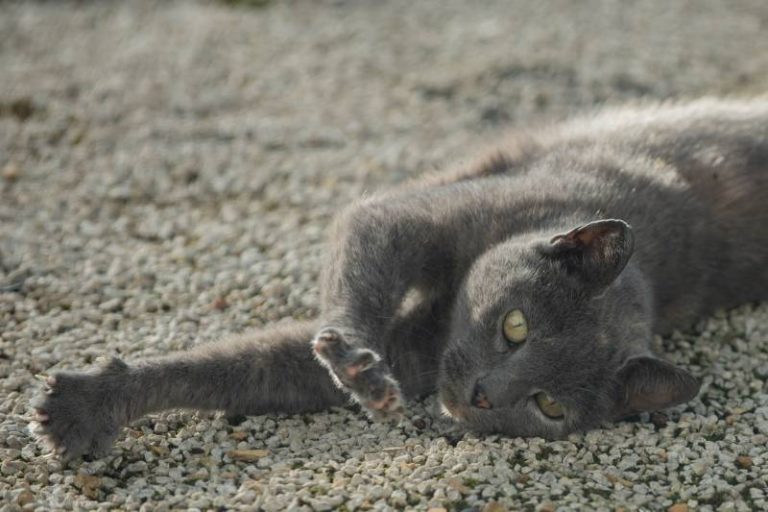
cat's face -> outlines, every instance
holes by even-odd
[[[642,410],[654,410],[691,399],[699,389],[697,381],[685,372],[648,354],[647,344],[651,336],[649,294],[629,271],[621,275],[633,250],[633,236],[629,226],[618,220],[594,222],[548,240],[521,237],[496,247],[479,259],[470,271],[456,302],[449,341],[442,359],[439,385],[442,404],[450,415],[473,429],[515,435],[557,438]]]

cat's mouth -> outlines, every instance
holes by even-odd
[[[449,399],[440,399],[441,413],[453,419],[460,421],[466,421],[469,413],[469,407]]]

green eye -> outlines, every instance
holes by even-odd
[[[561,418],[565,415],[562,406],[547,394],[543,392],[538,392],[534,397],[539,408],[544,415],[551,418]]]
[[[503,332],[504,336],[509,342],[518,344],[522,343],[526,340],[528,333],[528,328],[526,319],[522,311],[518,309],[514,309],[507,313],[504,319],[503,326]]]

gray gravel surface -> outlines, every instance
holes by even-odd
[[[125,431],[108,458],[63,467],[32,440],[26,429],[29,399],[38,387],[36,375],[91,365],[98,356],[120,354],[129,361],[177,350],[282,319],[313,316],[319,303],[316,283],[329,217],[352,198],[426,171],[466,161],[509,127],[638,97],[674,98],[713,94],[747,95],[768,90],[768,4],[764,1],[521,1],[271,2],[257,9],[188,2],[2,2],[0,8],[0,510],[101,509],[390,510],[394,509],[509,510],[601,509],[742,510],[768,508],[768,305],[748,305],[703,321],[697,331],[658,341],[671,359],[704,378],[701,397],[677,409],[556,442],[461,435],[433,415],[431,402],[412,407],[409,419],[399,427],[375,424],[347,408],[316,415],[252,417],[236,427],[215,414],[172,412],[144,418]]]

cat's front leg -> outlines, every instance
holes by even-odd
[[[402,340],[393,340],[394,326],[407,294],[415,289],[433,289],[436,282],[444,282],[450,266],[448,247],[440,241],[446,237],[435,224],[429,203],[413,198],[386,197],[366,200],[343,213],[337,223],[328,265],[321,282],[323,327],[312,342],[317,357],[327,367],[339,386],[348,392],[376,418],[399,418],[403,411],[400,386],[393,376],[390,364],[393,343],[403,346]],[[412,376],[400,375],[406,380]],[[407,388],[411,382],[403,382]]]
[[[68,459],[84,454],[99,456],[106,453],[124,425],[148,413],[174,408],[226,411],[229,415],[260,414],[271,412],[310,412],[345,403],[345,398],[313,355],[308,343],[316,329],[314,323],[298,323],[275,327],[220,342],[205,344],[186,352],[128,365],[116,359],[96,371],[80,373],[65,372],[56,374],[47,380],[47,390],[32,403],[37,415],[33,431],[50,444],[63,458]]]

